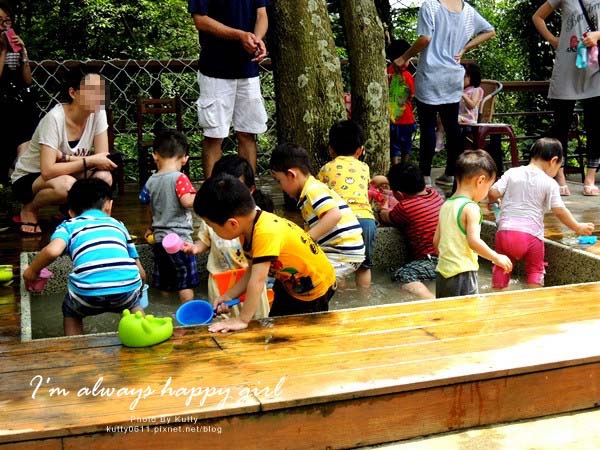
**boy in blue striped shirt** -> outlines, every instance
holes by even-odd
[[[65,336],[83,334],[83,317],[109,312],[121,313],[125,308],[133,312],[142,311],[139,301],[143,281],[146,277],[145,272],[139,261],[138,253],[126,228],[123,224],[110,216],[113,203],[111,189],[107,183],[97,178],[79,180],[72,186],[68,194],[69,213],[72,218],[61,223],[50,238],[50,243],[41,250],[23,274],[25,281],[33,281],[38,278],[40,271],[64,253],[68,253],[73,262],[73,270],[68,279],[67,292],[62,306]]]

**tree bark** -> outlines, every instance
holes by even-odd
[[[343,0],[341,4],[341,12],[348,49],[351,79],[352,109],[352,118],[362,126],[365,136],[366,161],[369,165],[373,174],[387,173],[390,159],[389,144],[389,122],[388,101],[389,95],[386,72],[384,29],[372,0]]]
[[[270,15],[270,31],[268,43],[273,63],[277,116],[278,142],[294,142],[305,148],[311,156],[313,170],[317,171],[323,163],[329,160],[328,151],[328,131],[334,122],[344,118],[343,93],[340,65],[333,39],[325,0],[275,0]]]

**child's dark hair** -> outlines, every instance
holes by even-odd
[[[157,134],[153,142],[153,152],[165,158],[172,158],[176,157],[180,158],[185,156],[188,154],[189,146],[187,139],[183,134],[178,131],[171,129],[162,129]]]
[[[254,211],[256,206],[249,189],[237,178],[231,175],[223,173],[217,176],[212,176],[204,182],[198,191],[195,198],[193,207],[196,214],[220,225],[224,224],[232,217],[248,215]]]
[[[497,171],[496,165],[489,153],[484,150],[479,149],[477,150],[467,150],[462,153],[457,160],[455,170],[455,177],[460,181],[480,175],[485,175],[490,178],[495,178]]]
[[[278,172],[285,172],[290,169],[295,168],[299,169],[303,174],[308,175],[311,173],[311,166],[309,156],[306,150],[297,144],[291,143],[285,143],[277,146],[272,152],[269,166],[271,171]]]
[[[242,178],[245,185],[252,190],[252,195],[257,206],[262,210],[270,212],[274,212],[274,204],[271,198],[256,188],[254,171],[248,160],[237,155],[232,154],[221,157],[215,164],[212,171],[212,176],[217,176],[224,173],[231,175],[239,179]]]
[[[330,128],[329,135],[329,145],[335,154],[341,156],[349,156],[354,155],[358,148],[362,147],[364,142],[364,134],[360,125],[352,120],[342,120],[337,122]]]
[[[401,56],[410,48],[410,44],[404,39],[400,39],[398,40],[392,40],[386,49],[386,55],[389,60],[393,62],[393,61]]]
[[[389,171],[387,177],[390,184],[390,188],[394,191],[410,194],[417,194],[425,189],[425,183],[424,178],[419,168],[416,166],[407,162],[402,162],[392,166]]]
[[[561,162],[563,158],[563,151],[561,142],[559,140],[552,138],[545,137],[539,139],[531,146],[530,153],[530,159],[541,159],[545,161],[550,161],[553,157],[558,157],[558,162]]]
[[[77,216],[88,210],[95,209],[102,209],[106,201],[112,199],[112,190],[110,185],[101,179],[95,178],[79,179],[73,184],[68,193],[68,206]]]
[[[465,75],[469,76],[470,82],[470,86],[479,87],[481,83],[481,71],[478,65],[474,63],[464,64],[465,71]]]

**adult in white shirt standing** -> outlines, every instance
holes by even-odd
[[[104,79],[99,74],[85,74],[76,69],[69,74],[66,86],[69,101],[57,105],[44,116],[35,131],[29,146],[18,159],[11,179],[14,196],[23,204],[20,215],[21,219],[21,232],[25,234],[39,234],[41,230],[38,224],[38,211],[45,206],[62,204],[66,202],[68,190],[78,178],[97,177],[112,185],[112,177],[109,171],[117,167],[108,157],[108,127],[106,113],[104,109],[106,95]]]

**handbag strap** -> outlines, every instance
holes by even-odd
[[[596,27],[589,17],[587,10],[584,5],[582,0],[578,0],[581,7],[582,11],[587,23],[590,30],[591,31],[596,31]]]

